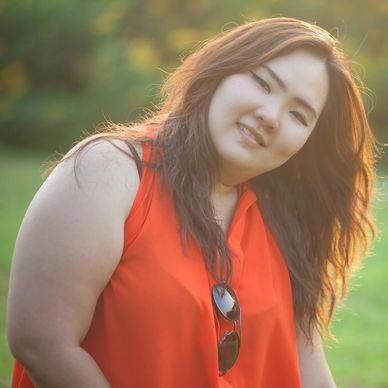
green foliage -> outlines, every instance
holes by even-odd
[[[384,104],[388,97],[388,74],[386,70],[388,51],[385,36],[388,19],[388,3],[383,0],[345,0],[334,2],[323,0],[263,0],[259,2],[252,0],[235,1],[231,0],[126,0],[82,2],[71,0],[59,0],[52,2],[41,0],[4,0],[0,6],[0,142],[37,149],[64,151],[80,136],[82,129],[86,128],[90,131],[107,117],[121,122],[138,118],[148,106],[158,101],[158,90],[164,78],[164,71],[169,72],[178,65],[181,59],[201,41],[223,30],[248,20],[274,16],[291,16],[318,23],[342,41],[351,60],[361,63],[361,76],[377,96],[377,103],[371,114],[372,126],[381,142],[388,143],[387,121]]]

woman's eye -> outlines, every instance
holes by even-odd
[[[251,72],[252,75],[255,80],[268,94],[271,92],[271,89],[268,83],[263,79],[253,72]]]
[[[305,126],[307,126],[307,123],[304,117],[299,112],[295,111],[291,111],[291,114],[301,123]]]

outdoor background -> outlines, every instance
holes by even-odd
[[[157,92],[163,80],[200,41],[244,21],[273,16],[290,16],[319,24],[341,40],[350,59],[355,62],[355,68],[370,91],[366,100],[373,129],[381,143],[388,143],[386,106],[388,99],[388,0],[260,0],[111,0],[78,1],[74,0],[1,0],[0,5],[0,387],[9,386],[12,361],[7,345],[5,330],[5,311],[10,263],[17,232],[28,205],[41,182],[42,163],[58,152],[64,152],[81,136],[83,128],[91,131],[106,119],[122,122],[134,119],[143,113],[145,108],[158,101]],[[388,294],[387,290],[388,210],[386,205],[388,160],[384,156],[379,165],[379,179],[380,201],[375,200],[375,213],[378,221],[379,237],[373,249],[374,255],[366,259],[363,267],[353,280],[352,289],[343,308],[337,315],[332,328],[339,342],[331,342],[327,355],[329,363],[339,387],[388,387]]]

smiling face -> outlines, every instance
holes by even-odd
[[[223,80],[216,89],[209,107],[208,124],[211,138],[218,154],[221,175],[218,182],[227,185],[234,185],[279,167],[301,149],[311,134],[324,107],[329,89],[329,77],[324,60],[305,50],[299,49],[287,54],[273,59],[249,72],[230,75]]]

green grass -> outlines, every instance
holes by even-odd
[[[29,203],[41,183],[40,172],[40,163],[46,158],[42,155],[36,155],[28,153],[17,153],[6,148],[0,147],[0,259],[0,387],[8,387],[12,368],[12,359],[8,349],[6,337],[5,323],[6,297],[7,292],[10,263],[17,232]]]
[[[388,207],[383,203],[387,201],[388,192],[387,183],[380,179],[378,187],[383,196],[382,201],[374,205],[377,220],[379,235],[373,249],[374,255],[364,260],[363,267],[351,281],[351,290],[345,302],[345,307],[338,311],[332,327],[334,333],[338,339],[338,343],[332,343],[331,348],[326,351],[328,361],[339,387],[354,388],[369,387],[388,387],[388,295],[387,288],[388,262],[386,258],[388,250]]]
[[[331,348],[326,351],[329,364],[339,388],[359,388],[364,387],[373,388],[388,387],[388,294],[386,287],[388,272],[388,262],[385,258],[385,252],[388,252],[388,210],[381,201],[377,212],[380,235],[374,249],[375,255],[365,260],[364,267],[352,281],[352,289],[345,303],[345,307],[337,313],[333,326],[333,331],[339,343],[330,342]],[[8,349],[5,331],[5,313],[10,261],[18,229],[28,205],[41,183],[42,163],[48,156],[16,152],[9,149],[0,147],[0,301],[0,388],[9,386],[12,367],[12,358]],[[387,199],[388,189],[380,181],[381,192]]]
[[[365,259],[363,263],[363,267],[353,278],[351,282],[351,289],[345,301],[345,306],[339,310],[332,325],[332,329],[339,342],[331,343],[331,347],[326,352],[329,364],[339,387],[354,388],[369,387],[388,387],[388,375],[387,371],[388,363],[388,294],[386,286],[388,271],[388,264],[386,257],[388,250],[388,208],[385,203],[388,195],[387,178],[378,180],[378,189],[382,196],[381,200],[374,203],[374,212],[377,218],[377,225],[379,232],[379,236],[373,247],[374,255]],[[387,175],[385,171],[380,171],[380,176]]]

